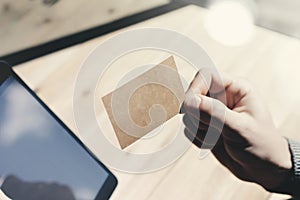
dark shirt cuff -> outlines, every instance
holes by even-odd
[[[292,163],[293,165],[291,174],[290,178],[279,187],[275,189],[269,191],[272,191],[270,192],[280,193],[292,195],[294,198],[298,199],[300,196],[300,143],[297,142],[290,139],[287,139],[289,143],[289,146],[292,157]]]

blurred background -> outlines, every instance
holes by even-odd
[[[77,73],[90,52],[107,37],[103,35],[154,17],[161,16],[132,28],[150,26],[174,29],[181,33],[185,34],[204,46],[220,70],[238,76],[245,77],[259,89],[263,99],[267,103],[276,124],[284,135],[299,140],[300,118],[299,104],[300,100],[299,72],[300,30],[300,0],[104,0],[0,0],[0,60],[6,60],[13,65],[18,65],[15,69],[20,76],[64,122],[75,130],[73,115],[72,98]],[[247,185],[235,179],[217,163],[210,159],[201,162],[197,159],[198,151],[193,149],[177,162],[175,167],[171,166],[156,173],[136,176],[114,172],[119,180],[119,185],[115,194],[115,199],[132,199],[138,195],[142,198],[165,199],[165,194],[179,200],[179,196],[187,195],[189,199],[198,199],[204,195],[208,199],[268,199],[277,200],[286,198],[274,196],[266,193],[255,185]],[[114,73],[114,79],[107,75],[108,84],[101,84],[111,86],[118,81],[118,77],[126,73],[126,65],[134,67],[138,64],[152,62],[159,54],[142,53],[135,59],[120,60],[110,73]],[[208,9],[191,6],[189,8],[177,9],[192,4]],[[135,190],[128,190],[127,184],[132,184]],[[160,139],[153,147],[164,143]],[[206,187],[217,184],[223,187]],[[87,91],[84,95],[89,95],[92,91]],[[199,186],[190,187],[191,183]],[[182,190],[174,190],[175,186]],[[193,172],[188,175],[185,171]],[[186,165],[187,161],[193,164]],[[179,66],[184,66],[178,61]]]
[[[168,9],[168,7],[179,7],[188,4],[196,4],[200,6],[209,8],[217,4],[222,4],[223,1],[203,0],[153,0],[149,1],[133,0],[105,0],[90,0],[88,4],[83,0],[78,0],[74,1],[70,0],[0,0],[0,57],[11,54],[15,52],[41,44],[72,34],[95,27],[107,24],[125,18],[129,21],[138,21],[138,18],[148,18],[160,14]],[[247,9],[241,8],[229,8],[225,6],[220,6],[214,10],[221,11],[226,14],[231,13],[230,9],[232,9],[242,15],[246,12],[250,12],[251,16],[250,21],[257,25],[294,37],[300,38],[300,1],[296,0],[232,0],[232,2],[236,2],[244,4]],[[213,33],[221,30],[207,30],[214,37],[218,37]],[[246,22],[241,20],[240,24],[244,24],[250,22],[246,15]]]
[[[85,0],[18,0],[14,1],[8,0],[0,0],[0,45],[0,55],[4,55],[26,48],[55,39],[90,28],[108,23],[118,19],[169,3],[169,0],[155,0],[151,1],[131,0],[119,1],[121,0],[90,0],[88,4]]]

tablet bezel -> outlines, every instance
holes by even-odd
[[[115,176],[110,172],[108,168],[103,165],[96,157],[79,139],[56,115],[36,94],[24,81],[20,78],[6,62],[0,61],[0,87],[4,81],[11,76],[15,78],[34,98],[34,99],[38,101],[39,104],[51,115],[68,133],[96,162],[107,172],[108,176],[99,191],[95,199],[100,200],[109,199],[116,187],[118,183],[118,182]]]

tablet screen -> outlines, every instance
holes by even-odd
[[[108,172],[87,153],[81,146],[48,112],[19,82],[10,76],[0,87],[0,184],[2,192],[8,197],[12,199],[76,199],[81,200],[94,199],[108,176]]]

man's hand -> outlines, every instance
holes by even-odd
[[[279,135],[273,122],[270,114],[257,93],[249,83],[244,80],[227,77],[222,77],[222,81],[215,76],[209,69],[203,69],[197,73],[187,92],[187,97],[182,107],[184,114],[184,122],[186,125],[185,133],[188,138],[193,138],[193,143],[199,147],[207,145],[203,144],[211,119],[222,123],[212,123],[212,130],[210,134],[220,134],[219,139],[212,149],[214,156],[237,177],[243,180],[257,183],[270,190],[276,188],[288,178],[292,164],[290,151],[286,139]],[[200,111],[200,116],[195,114]],[[224,127],[219,126],[224,123]]]

